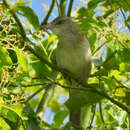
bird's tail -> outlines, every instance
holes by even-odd
[[[81,109],[72,109],[74,110],[70,109],[70,122],[73,124],[78,126],[81,125]],[[80,91],[75,89],[70,89],[69,94],[69,98],[73,97],[72,96],[80,93]],[[79,85],[74,81],[73,81],[70,83],[72,88],[76,87],[75,86],[79,87]]]

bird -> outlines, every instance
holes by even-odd
[[[48,24],[40,26],[42,27],[40,28],[49,29],[55,34],[56,34],[59,40],[56,50],[56,62],[58,67],[62,69],[72,73],[73,74],[79,79],[84,82],[87,82],[90,74],[91,72],[92,65],[91,62],[92,56],[89,39],[87,37],[81,30],[78,26],[78,25],[71,17],[63,16],[58,16],[58,17]],[[82,119],[81,114],[81,110],[70,110],[70,122],[71,122],[76,125],[81,125]],[[77,90],[70,90],[69,94],[70,96],[70,98],[73,94],[77,94],[80,92]],[[69,84],[72,85],[76,85],[73,82]]]

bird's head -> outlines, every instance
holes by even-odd
[[[58,17],[48,24],[47,25],[43,25],[42,24],[41,29],[48,29],[52,30],[52,33],[53,31],[56,35],[61,37],[62,36],[66,36],[66,33],[68,35],[72,33],[73,31],[77,31],[77,25],[70,17],[64,16],[60,16]]]

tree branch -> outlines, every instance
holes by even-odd
[[[130,88],[129,87],[124,85],[124,84],[119,81],[113,76],[112,78],[122,87],[120,88],[124,88],[130,90]]]
[[[71,14],[71,12],[74,0],[70,0],[70,1],[67,14],[68,18]]]
[[[93,51],[92,55],[93,55],[102,48],[105,44],[105,42],[100,46],[94,51]]]
[[[46,16],[41,24],[42,25],[48,24],[47,23],[48,19],[54,7],[56,1],[54,0],[52,0],[52,2],[50,6],[49,10]]]
[[[102,109],[102,105],[100,101],[99,103],[99,110],[101,119],[104,124],[105,124],[105,122],[103,116]]]
[[[47,87],[51,84],[42,84],[46,86],[43,86],[30,96],[28,98],[25,102],[26,102],[26,103],[30,100],[36,95],[44,89],[46,89],[46,87]]]
[[[130,25],[127,23],[125,21],[127,21],[127,19],[124,12],[123,11],[121,7],[120,10],[123,16],[124,17],[124,22],[126,25],[130,32]]]
[[[61,14],[59,15],[64,16],[65,16],[65,12],[66,2],[68,1],[64,0],[60,0],[60,10]]]
[[[43,75],[42,76],[51,82],[60,86],[63,88],[68,89],[75,89],[85,91],[89,91],[99,94],[99,95],[104,97],[112,102],[112,103],[116,104],[116,105],[124,110],[129,114],[130,114],[130,109],[125,105],[117,101],[112,98],[107,94],[102,91],[100,91],[94,88],[90,88],[89,86],[89,88],[85,87],[70,87],[63,85],[56,81],[50,78]]]
[[[96,112],[96,104],[94,104],[93,109],[93,113],[92,117],[89,128],[92,128],[92,123],[93,123]]]

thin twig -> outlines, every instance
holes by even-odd
[[[92,128],[92,123],[93,123],[96,112],[96,104],[94,104],[93,109],[93,114],[90,124],[89,128]]]
[[[112,78],[123,88],[130,90],[130,88],[119,81],[113,76]]]
[[[99,103],[99,110],[101,119],[104,124],[105,124],[105,122],[103,116],[102,109],[102,105],[100,101]]]
[[[48,77],[44,76],[43,77],[47,79],[51,82],[60,86],[66,89],[75,89],[85,91],[89,91],[99,94],[99,95],[104,97],[109,100],[113,103],[117,105],[117,106],[121,108],[127,112],[128,112],[129,115],[130,113],[130,109],[125,105],[117,101],[112,98],[107,94],[102,91],[100,91],[94,88],[90,88],[89,86],[89,88],[81,87],[70,87],[63,85],[56,81]]]
[[[50,85],[50,86],[46,88],[45,92],[44,92],[40,101],[36,110],[36,113],[38,113],[43,110],[44,110],[46,102],[48,104],[49,101],[48,100],[49,96],[50,98],[52,97],[48,95],[50,94],[50,90],[54,90],[54,86],[51,86],[54,84]]]
[[[48,24],[47,23],[48,19],[54,7],[56,1],[54,0],[52,0],[52,2],[50,6],[49,10],[46,16],[41,24],[42,25]]]
[[[23,84],[17,85],[13,84],[9,84],[9,86],[18,87],[18,86],[23,87],[30,87],[39,86],[47,84],[48,83],[38,83],[34,84],[24,85]]]
[[[56,0],[56,5],[58,10],[59,16],[61,16],[61,12],[60,7],[58,1],[59,0]]]
[[[64,0],[60,0],[60,14],[61,16],[65,16],[65,12],[66,2],[68,1]]]
[[[103,44],[96,49],[92,54],[93,55],[102,48],[105,44],[104,42]]]
[[[28,102],[30,100],[36,95],[44,89],[46,89],[46,87],[47,87],[51,84],[43,84],[46,86],[43,86],[30,96],[28,98],[25,102]]]
[[[124,12],[123,11],[121,7],[120,10],[124,18],[124,21],[128,21],[127,20],[127,19]],[[126,25],[130,32],[130,26],[127,22]],[[125,23],[126,22],[124,22],[124,23]]]
[[[72,8],[74,0],[70,0],[70,1],[67,14],[68,18],[71,14]]]
[[[103,66],[116,54],[117,50],[116,50],[103,62],[102,66]]]

